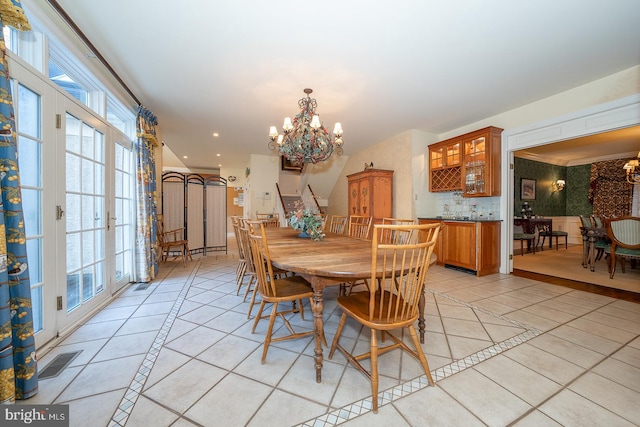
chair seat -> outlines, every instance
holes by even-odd
[[[617,247],[615,252],[617,256],[621,256],[629,258],[636,258],[640,259],[640,249],[634,249],[621,247]],[[604,249],[605,253],[610,254],[611,250],[611,245],[606,245]]]
[[[295,300],[303,298],[311,298],[313,295],[313,291],[309,283],[305,279],[300,276],[287,276],[275,279],[276,287],[276,294],[267,296],[268,301],[273,302],[278,301],[289,301],[293,299]],[[266,298],[264,294],[262,298]]]
[[[554,230],[551,232],[551,236],[568,236],[568,232],[562,231],[558,231]],[[541,231],[540,230],[539,235],[544,236],[549,236],[549,232],[547,231]]]
[[[521,233],[514,233],[514,240],[524,240],[533,239],[535,238],[535,234]]]
[[[550,237],[551,240],[554,236],[556,239],[556,250],[558,250],[559,244],[559,237],[564,237],[565,241],[565,249],[568,248],[568,232],[565,231],[553,230],[550,233],[548,229],[539,229],[538,233],[539,237],[544,238],[542,239],[541,250],[544,246],[544,242],[546,237]]]
[[[532,250],[535,255],[535,251],[536,243],[535,245],[536,234],[530,233],[514,232],[513,237],[514,240],[520,240],[520,245],[521,255],[524,255],[524,251],[523,242],[528,240],[528,245]]]
[[[414,323],[418,318],[418,309],[415,310],[415,316],[401,322],[381,319],[380,316],[374,315],[371,321],[367,322],[365,319],[370,319],[370,298],[369,291],[353,292],[346,296],[339,297],[337,301],[338,305],[352,316],[359,318],[361,322],[367,326],[375,325],[377,329],[384,329],[385,323],[390,325],[389,329],[396,329]],[[387,291],[383,291],[384,293],[382,312],[386,314],[389,308],[395,306],[398,296]],[[379,290],[375,296],[376,305],[375,306],[378,313],[380,312],[380,304],[381,294]]]

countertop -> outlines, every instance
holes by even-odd
[[[439,216],[434,217],[418,217],[419,220],[440,220],[450,222],[500,222],[503,220],[498,219],[482,218],[478,218],[472,219],[468,217],[446,218]]]

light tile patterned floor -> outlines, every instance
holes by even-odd
[[[69,403],[71,425],[120,426],[223,426],[448,425],[640,425],[640,307],[636,304],[512,276],[496,275],[480,277],[436,266],[429,271],[426,314],[427,330],[424,347],[437,386],[430,388],[418,362],[396,350],[380,357],[380,412],[371,413],[370,382],[339,354],[324,362],[322,384],[315,383],[312,337],[272,344],[264,366],[260,362],[266,321],[260,322],[255,334],[250,334],[253,321],[247,319],[248,304],[236,292],[235,276],[236,262],[233,254],[213,253],[206,257],[197,257],[184,268],[179,263],[162,266],[160,277],[144,290],[132,285],[111,304],[59,343],[38,361],[42,369],[59,353],[83,350],[58,377],[41,381],[39,394],[25,403]],[[335,304],[336,288],[325,291],[325,332],[330,343],[340,314]],[[342,338],[353,346],[368,347],[368,333],[348,322]],[[312,329],[309,309],[304,321],[296,315],[290,319],[296,329]]]

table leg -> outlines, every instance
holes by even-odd
[[[588,249],[589,247],[587,234],[582,236],[583,242],[583,248],[582,263],[583,268],[587,268],[588,264]]]
[[[313,296],[314,304],[312,308],[314,318],[315,340],[315,349],[314,353],[316,376],[316,382],[320,384],[323,362],[323,348],[322,350],[323,340],[323,290],[314,288],[314,292]]]

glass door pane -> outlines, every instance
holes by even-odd
[[[134,229],[133,222],[133,174],[133,155],[132,150],[117,142],[115,145],[115,183],[114,187],[115,197],[115,208],[111,212],[110,224],[115,224],[115,280],[118,287],[128,284],[132,276],[133,254],[134,241],[133,236]]]
[[[23,212],[24,216],[28,264],[31,289],[33,316],[33,327],[36,334],[42,330],[44,317],[43,306],[44,287],[43,262],[43,213],[42,141],[41,95],[21,84],[14,84],[13,88],[18,90],[14,96],[14,103],[18,141],[18,164],[20,172],[20,177]]]
[[[105,208],[105,142],[104,134],[88,124],[66,112],[65,143],[66,153],[66,284],[67,314],[86,303],[105,290],[106,279],[105,274],[105,235],[106,231]]]

